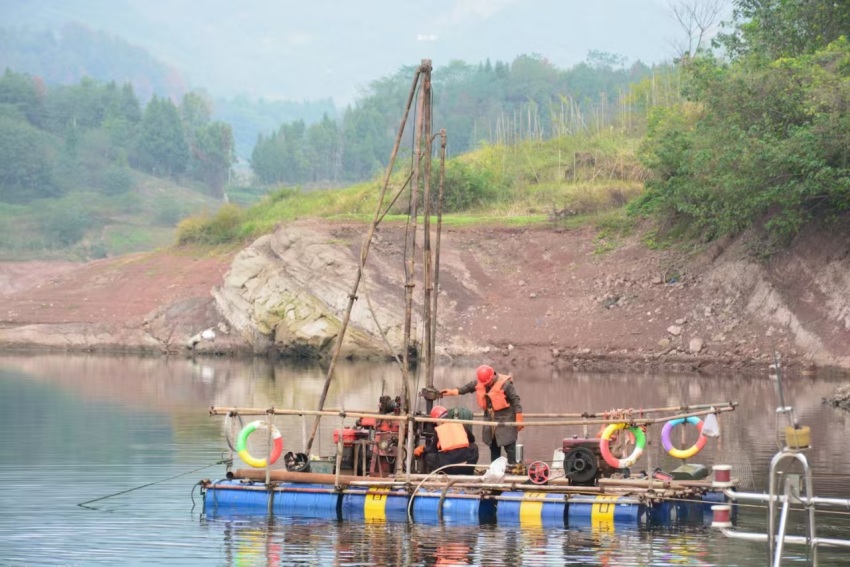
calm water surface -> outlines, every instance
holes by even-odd
[[[53,355],[50,356],[0,356],[0,566],[41,565],[656,565],[754,566],[766,564],[766,546],[730,540],[702,525],[598,532],[591,529],[528,529],[511,526],[412,525],[404,523],[342,523],[306,520],[204,517],[196,483],[203,478],[222,478],[224,441],[221,417],[208,417],[208,406],[292,407],[315,408],[326,371],[318,366],[271,365],[264,361],[206,360]],[[775,394],[767,377],[580,374],[542,369],[496,368],[514,374],[526,413],[592,411],[738,400],[740,409],[721,418],[722,437],[712,441],[696,460],[705,464],[728,462],[759,491],[765,490],[769,459],[776,450]],[[814,446],[807,454],[815,469],[815,493],[819,496],[850,498],[848,439],[850,416],[820,403],[839,383],[825,379],[788,376],[786,394],[813,432]],[[327,406],[374,410],[381,393],[399,393],[398,370],[391,365],[346,364],[339,367]],[[549,460],[562,438],[582,429],[546,427],[522,431],[526,460]],[[850,518],[847,511],[819,516],[818,536],[850,538]],[[277,419],[287,450],[301,450],[308,423],[298,417]],[[438,368],[435,385],[454,388],[475,376],[471,368]],[[764,508],[741,508],[739,528],[761,532],[767,520]],[[340,425],[336,419],[323,421],[315,453],[332,454],[332,430]],[[673,469],[678,464],[662,453],[657,433],[649,436],[652,465]],[[850,565],[850,551],[821,549],[820,565]],[[787,564],[806,564],[805,550],[792,546]],[[790,531],[802,534],[803,518],[794,514]],[[473,396],[446,400],[472,407]]]

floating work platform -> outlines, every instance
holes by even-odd
[[[431,427],[448,419],[461,425],[499,426],[496,422],[401,414],[381,399],[380,412],[243,408],[210,408],[211,415],[225,415],[225,436],[233,454],[252,467],[228,471],[225,479],[201,481],[205,513],[211,516],[256,515],[353,521],[413,521],[419,523],[477,524],[486,523],[556,527],[588,526],[605,529],[689,523],[701,525],[711,523],[711,506],[727,502],[723,490],[733,485],[728,467],[721,470],[725,480],[718,486],[707,479],[707,467],[689,462],[668,474],[652,467],[651,457],[643,455],[649,425],[665,423],[661,440],[667,452],[682,459],[694,457],[706,442],[700,417],[733,410],[734,402],[583,414],[540,414],[541,420],[524,422],[525,427],[584,426],[585,436],[571,435],[555,448],[552,460],[525,464],[496,466],[460,465],[488,469],[484,474],[446,475],[438,469],[430,471],[413,447],[422,447]],[[316,459],[304,453],[288,453],[282,458],[285,469],[271,467],[282,454],[282,438],[273,422],[275,416],[313,415],[340,418],[340,428],[333,431],[337,454]],[[700,436],[689,450],[677,450],[669,439],[672,426],[693,424]],[[246,439],[261,427],[266,429],[266,459],[251,456]],[[647,458],[646,469],[652,473],[629,477],[637,459]],[[241,424],[241,416],[264,415],[268,421]],[[589,437],[589,428],[604,428],[599,437]],[[344,419],[356,418],[355,427],[345,427]],[[652,413],[673,414],[655,418],[646,416]]]
[[[624,480],[622,486],[610,481],[601,487],[541,486],[527,484],[527,477],[506,478],[504,482],[485,484],[476,476],[453,476],[420,485],[362,477],[338,476],[339,484],[334,484],[334,475],[274,471],[277,477],[285,480],[268,482],[239,476],[256,477],[258,471],[242,470],[231,474],[229,479],[202,482],[205,513],[212,516],[268,515],[295,518],[315,518],[339,521],[413,521],[417,523],[476,524],[499,524],[554,527],[591,527],[611,530],[675,524],[707,524],[711,522],[711,506],[726,501],[723,492],[713,489],[710,482],[634,481]],[[413,475],[426,481],[425,475]]]

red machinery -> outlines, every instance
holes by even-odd
[[[395,460],[398,456],[399,434],[399,420],[385,420],[378,418],[361,418],[356,423],[356,428],[347,428],[343,430],[343,447],[342,469],[353,469],[356,473],[364,474],[368,462],[368,475],[373,476],[388,476],[394,472]],[[401,397],[392,398],[388,396],[382,396],[379,401],[379,413],[386,415],[400,415]],[[334,430],[334,437],[335,444],[339,439],[339,430]]]

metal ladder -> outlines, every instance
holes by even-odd
[[[792,502],[802,503],[807,509],[808,534],[805,543],[809,544],[813,566],[817,564],[817,547],[815,511],[811,469],[805,456],[802,452],[785,447],[782,451],[776,454],[771,461],[770,470],[768,510],[768,556],[770,565],[777,567],[781,565],[785,541],[803,543],[801,537],[790,536],[786,535],[788,513]],[[795,460],[801,463],[805,477],[806,499],[801,498],[800,491],[800,477],[796,474],[784,474],[779,469],[780,464]],[[778,532],[776,524],[777,505],[782,502],[779,518]],[[782,491],[782,496],[778,498],[778,489]]]
[[[820,498],[814,496],[811,466],[802,451],[811,447],[801,445],[795,434],[793,447],[789,447],[787,430],[785,444],[771,460],[768,494],[738,492],[732,488],[722,490],[732,503],[743,501],[768,503],[768,533],[740,532],[732,528],[728,520],[729,506],[716,506],[714,527],[719,528],[726,537],[768,543],[768,566],[781,567],[785,544],[800,544],[810,547],[811,566],[818,567],[818,546],[850,547],[850,540],[816,537],[816,506],[850,508],[850,499]],[[784,415],[788,417],[789,429],[800,430],[793,408],[785,404],[777,358],[770,367],[770,376],[775,382],[780,404],[776,411],[777,416]],[[792,502],[802,504],[807,512],[807,536],[787,535],[788,516]],[[806,496],[800,495],[801,475],[797,473],[789,474],[779,469],[782,464],[796,461],[801,464]],[[718,487],[727,487],[730,483],[717,483]],[[779,514],[779,522],[777,527],[777,510]],[[777,422],[777,435],[779,430]]]

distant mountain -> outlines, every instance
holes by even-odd
[[[623,55],[629,64],[640,61],[650,65],[676,56],[670,41],[683,33],[671,15],[667,0],[607,0],[603,2],[575,2],[544,0],[438,0],[428,3],[392,0],[329,0],[309,2],[206,0],[0,0],[0,22],[7,26],[58,27],[69,21],[83,22],[92,28],[108,31],[148,50],[159,60],[180,69],[190,85],[201,86],[220,96],[296,100],[333,98],[338,105],[353,102],[370,81],[393,73],[402,66],[418,64],[422,58],[432,58],[436,74],[452,61],[511,61],[521,54],[539,53],[563,69],[582,62],[591,50]]]
[[[146,50],[117,37],[79,23],[67,23],[57,30],[0,27],[0,73],[6,68],[38,77],[48,85],[77,85],[83,77],[89,77],[101,82],[131,83],[143,104],[155,95],[177,101],[191,89],[181,72],[155,58]],[[336,119],[337,110],[331,98],[315,101],[252,100],[244,96],[225,98],[207,93],[207,97],[212,101],[213,119],[225,121],[232,126],[238,155],[248,159],[259,134],[269,134],[285,122],[301,120],[308,124],[320,121],[325,114]]]
[[[57,31],[22,28],[0,28],[0,70],[7,68],[40,77],[46,84],[75,84],[85,77],[93,78],[101,82],[132,83],[135,91],[142,100],[148,100],[155,94],[179,100],[188,89],[180,72],[156,59],[145,49],[135,46],[116,36],[92,29],[80,23],[67,23]]]

